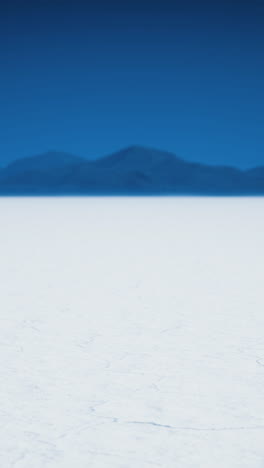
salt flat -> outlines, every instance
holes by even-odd
[[[0,321],[0,404],[0,466],[4,468],[145,468],[157,466],[167,468],[264,468],[264,273],[264,198],[0,198]]]

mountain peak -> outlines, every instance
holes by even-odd
[[[123,168],[129,170],[137,169],[138,167],[148,169],[154,166],[156,167],[167,163],[172,162],[182,161],[177,156],[172,153],[148,147],[137,145],[131,145],[96,161],[99,166],[107,168],[112,167],[116,167]]]
[[[136,145],[131,145],[120,150],[118,153],[129,154],[134,154],[139,153],[146,156],[168,156],[179,159],[175,154],[170,152],[151,147],[140,145],[138,145],[134,144]]]

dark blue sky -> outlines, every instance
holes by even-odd
[[[264,0],[236,1],[167,1],[99,1],[93,5],[90,1],[70,0],[10,0],[0,5],[1,114],[0,161],[2,165],[13,159],[54,149],[72,152],[81,156],[98,157],[131,144],[141,144],[171,151],[186,159],[216,164],[230,164],[246,167],[264,163],[264,90]]]

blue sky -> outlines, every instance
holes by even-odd
[[[264,40],[264,2],[255,0],[247,1],[166,1],[100,1],[95,4],[79,0],[60,0],[32,2],[27,0],[15,0],[0,6],[0,25],[1,97],[0,116],[1,120],[0,161],[2,165],[14,159],[54,149],[66,151],[91,158],[102,156],[129,144],[141,144],[171,151],[186,159],[213,164],[228,164],[246,167],[264,164],[263,114],[264,102],[263,82],[264,76],[263,46]]]

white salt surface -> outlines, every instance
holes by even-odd
[[[0,305],[0,379],[0,468],[152,468],[264,468],[264,199],[168,198],[1,198],[0,203]]]

